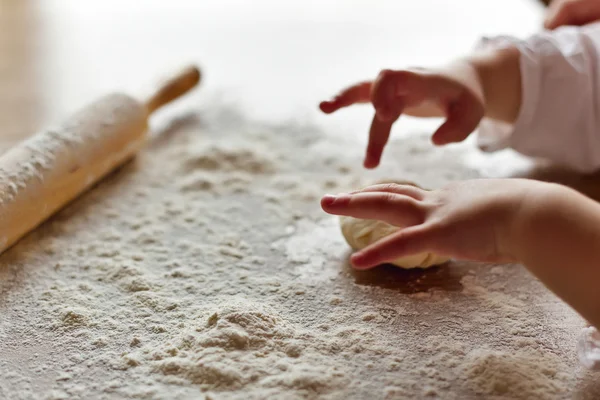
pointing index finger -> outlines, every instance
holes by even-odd
[[[388,120],[383,121],[376,115],[374,115],[371,125],[369,135],[369,139],[367,147],[365,159],[363,164],[365,168],[372,169],[377,167],[380,163],[383,150],[389,139],[392,126],[399,117],[400,112],[396,117]]]
[[[320,103],[319,108],[325,113],[330,114],[342,108],[361,103],[370,102],[371,82],[362,82],[345,89],[333,98],[334,99],[324,101]]]

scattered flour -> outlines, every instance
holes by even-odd
[[[495,351],[484,349],[476,349],[469,354],[463,366],[465,377],[469,386],[478,394],[487,395],[501,395],[514,399],[548,398],[550,396],[559,397],[567,391],[570,379],[563,367],[561,360],[556,356],[548,352],[544,353],[533,351],[511,353]]]
[[[467,178],[477,175],[460,164],[461,147],[439,152],[427,144],[427,135],[391,142],[386,163],[375,177],[359,168],[363,148],[357,143],[335,141],[307,125],[270,126],[255,123],[226,109],[202,116],[203,124],[180,127],[99,186],[46,223],[0,259],[0,398],[15,399],[136,399],[297,399],[514,398],[556,399],[575,396],[582,373],[575,357],[575,340],[582,321],[519,267],[458,265],[422,272],[385,268],[363,272],[352,271],[347,264],[348,252],[336,220],[321,213],[317,197],[330,190],[343,191],[383,177],[400,176],[433,188],[453,178]],[[447,173],[440,175],[430,164],[443,165]]]

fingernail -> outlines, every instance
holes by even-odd
[[[328,114],[334,112],[336,109],[335,100],[328,100],[320,103],[319,107],[321,110],[322,111]]]
[[[364,160],[363,164],[364,168],[369,169],[373,169],[377,167],[379,163],[380,162],[376,159],[369,156],[367,156]]]
[[[368,269],[368,267],[362,266],[360,265],[361,261],[364,257],[364,253],[358,252],[352,255],[350,259],[352,266],[354,269],[361,270]]]
[[[351,196],[349,194],[345,193],[340,193],[336,195],[334,195],[328,194],[322,197],[322,204],[330,206],[333,205],[342,205],[348,202]]]
[[[322,197],[322,203],[326,205],[332,205],[336,200],[336,196],[331,194],[327,194]]]

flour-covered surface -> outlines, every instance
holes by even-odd
[[[462,163],[467,146],[438,150],[430,146],[426,133],[393,142],[386,152],[383,167],[374,174],[361,169],[362,144],[324,133],[311,126],[292,122],[276,126],[250,121],[225,107],[179,120],[162,130],[138,158],[85,195],[0,258],[0,399],[178,398],[235,399],[357,399],[444,398],[534,399],[598,398],[597,376],[582,369],[577,363],[575,344],[584,322],[519,266],[496,266],[455,263],[423,272],[384,267],[366,272],[353,272],[347,265],[348,248],[341,235],[337,219],[321,212],[318,199],[324,193],[348,190],[382,178],[408,179],[432,188],[453,180],[479,176]]]

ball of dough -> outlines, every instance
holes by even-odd
[[[401,227],[391,225],[381,221],[373,220],[359,219],[351,217],[342,216],[340,219],[341,232],[348,243],[354,250],[360,250],[384,237],[392,234],[400,229]],[[431,253],[421,253],[394,260],[391,264],[406,269],[419,268],[423,269],[442,264],[450,260],[449,258]],[[418,186],[411,182],[395,182],[401,184]]]

